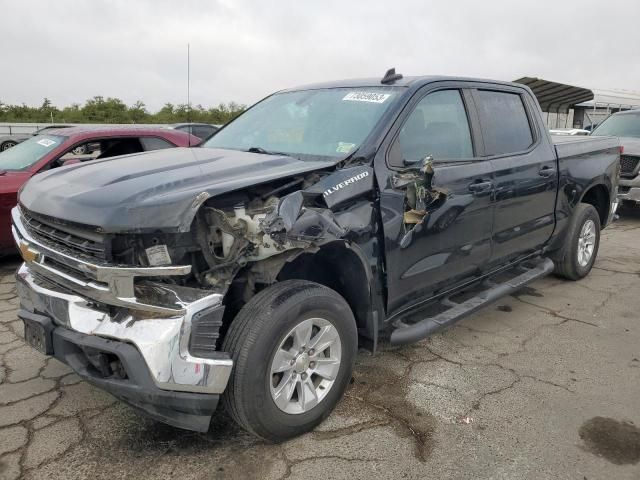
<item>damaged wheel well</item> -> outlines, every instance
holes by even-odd
[[[243,305],[257,292],[276,282],[293,279],[301,279],[315,282],[328,287],[343,296],[351,308],[359,328],[365,328],[371,308],[370,298],[370,282],[366,267],[358,254],[343,241],[335,241],[324,245],[312,252],[304,252],[282,259],[264,267],[259,275],[255,275],[256,268],[247,266],[234,279],[225,297],[225,313],[219,341],[220,345],[229,326]],[[266,276],[265,271],[269,272]]]
[[[368,315],[371,308],[370,297],[370,283],[365,267],[357,254],[343,242],[333,242],[322,247],[315,253],[305,253],[298,256],[292,262],[286,263],[278,276],[279,281],[291,279],[304,279],[325,285],[343,296],[351,308],[359,328],[364,328],[367,322]]]

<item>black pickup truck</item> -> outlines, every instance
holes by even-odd
[[[375,350],[380,338],[395,345],[418,341],[549,272],[576,281],[589,273],[597,254],[601,231],[615,215],[620,151],[617,138],[561,137],[553,144],[532,91],[519,84],[453,77],[403,77],[391,69],[383,78],[342,81],[285,90],[265,98],[215,134],[202,147],[165,150],[59,168],[35,176],[24,186],[12,214],[14,236],[25,261],[16,274],[26,341],[39,350],[70,365],[82,377],[159,420],[186,429],[205,431],[220,400],[240,426],[260,437],[277,441],[308,431],[326,418],[348,386],[359,344]]]

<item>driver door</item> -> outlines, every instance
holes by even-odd
[[[430,89],[414,98],[387,145],[376,160],[376,173],[381,194],[381,212],[385,241],[388,300],[388,314],[392,315],[406,307],[420,303],[460,282],[480,274],[491,254],[491,238],[493,219],[493,182],[490,162],[477,157],[479,134],[474,110],[466,92],[453,84],[446,88]],[[423,158],[432,156],[433,175],[427,189],[426,213],[421,217],[421,208],[416,208],[412,183],[406,184],[407,176],[414,175],[418,180],[418,186],[425,184],[425,178],[419,171]]]

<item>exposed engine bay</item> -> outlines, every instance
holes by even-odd
[[[209,199],[198,209],[189,232],[127,235],[117,235],[113,240],[112,255],[116,263],[149,266],[192,264],[192,276],[164,280],[224,293],[240,270],[261,263],[260,269],[269,269],[277,273],[284,263],[291,260],[301,253],[313,251],[324,243],[345,237],[351,225],[341,225],[331,208],[342,207],[350,200],[371,191],[373,180],[372,169],[366,165],[330,172],[317,172],[304,176],[292,177]],[[270,277],[262,271],[260,277]]]
[[[240,270],[244,268],[260,271],[259,277],[270,283],[283,264],[302,253],[310,253],[326,242],[343,238],[355,227],[354,216],[340,218],[340,214],[351,201],[371,192],[373,185],[373,170],[369,166],[361,165],[330,172],[322,171],[302,176],[291,177],[207,199],[197,211],[188,232],[126,235],[116,235],[112,244],[112,257],[119,264],[154,266],[192,264],[192,275],[178,278],[166,278],[162,280],[225,293]],[[415,231],[420,229],[423,222],[443,201],[447,193],[433,185],[434,170],[431,161],[427,157],[420,167],[400,172],[394,177],[395,188],[405,191],[404,231],[401,246],[410,244]],[[363,224],[370,224],[369,220],[363,219]]]

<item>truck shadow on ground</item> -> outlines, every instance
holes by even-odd
[[[623,205],[617,211],[618,216],[626,221],[631,221],[635,224],[634,220],[640,222],[640,207]]]
[[[308,434],[312,440],[329,440],[372,428],[390,426],[400,438],[410,438],[414,446],[414,456],[421,462],[427,461],[434,447],[433,438],[436,422],[429,413],[416,407],[406,399],[409,379],[410,365],[400,375],[379,365],[378,357],[393,355],[392,351],[377,354],[372,365],[369,353],[359,355],[368,363],[356,366],[350,386],[334,413],[341,419],[361,418],[366,411],[366,420],[342,424],[342,420],[333,421],[327,420],[329,427],[322,427]],[[210,430],[206,433],[191,432],[177,428],[140,416],[120,438],[116,447],[119,453],[136,457],[152,455],[186,455],[201,452],[212,453],[217,450],[234,451],[234,461],[238,462],[238,452],[245,451],[245,468],[254,463],[267,461],[266,454],[264,459],[259,460],[261,453],[280,447],[258,439],[241,429],[223,409],[219,408],[212,418]],[[297,438],[288,442],[297,442]]]
[[[412,357],[411,347],[401,349],[383,347],[382,351],[374,357],[368,352],[361,351],[347,392],[330,417],[315,430],[307,434],[280,444],[273,444],[257,439],[237,426],[223,409],[218,410],[212,420],[210,430],[206,433],[189,432],[148,419],[121,405],[114,407],[123,413],[117,435],[110,444],[95,445],[92,450],[98,450],[116,458],[140,458],[179,457],[184,459],[209,457],[218,470],[211,475],[223,478],[259,478],[272,469],[276,462],[284,462],[288,471],[300,460],[288,459],[287,454],[291,448],[307,450],[316,442],[332,442],[344,437],[385,428],[390,429],[400,438],[407,440],[411,448],[410,455],[423,464],[428,461],[435,447],[434,435],[437,423],[434,417],[427,411],[417,407],[408,400],[411,366],[415,363],[410,359],[400,360],[405,356]],[[96,439],[99,444],[103,439]]]

